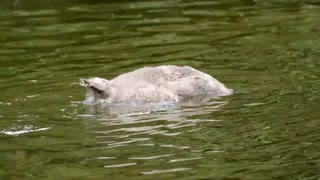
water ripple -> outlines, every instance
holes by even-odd
[[[174,168],[170,169],[165,169],[159,170],[161,169],[156,170],[141,172],[142,174],[147,175],[157,174],[166,173],[176,172],[183,171],[191,170],[193,168]]]
[[[104,168],[115,168],[124,167],[137,165],[137,163],[124,163],[122,164],[117,164],[109,165],[105,165]]]
[[[129,157],[129,159],[136,160],[149,160],[161,158],[166,157],[174,156],[176,154],[166,154],[162,155],[157,155],[153,156],[141,157]]]
[[[169,160],[169,163],[181,162],[185,161],[189,161],[202,159],[205,157],[195,157],[191,158],[187,158],[173,159]]]
[[[4,130],[0,131],[0,133],[4,133],[3,134],[16,136],[22,134],[28,133],[41,131],[45,131],[49,129],[50,129],[50,127],[42,128],[35,128],[32,126],[24,126],[22,130]]]

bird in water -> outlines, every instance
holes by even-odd
[[[181,102],[197,95],[209,95],[213,97],[225,96],[233,94],[233,90],[228,88],[216,79],[207,74],[188,66],[162,65],[163,66],[149,67],[145,67],[126,73],[120,75],[110,80],[96,77],[85,79],[80,79],[80,85],[87,88],[85,104],[105,103],[109,104],[124,103],[147,103],[170,102]]]

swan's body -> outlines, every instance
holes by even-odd
[[[232,94],[232,90],[227,88],[217,80],[211,76],[195,69],[191,67],[185,66],[181,67],[172,65],[165,65],[167,66],[146,67],[120,75],[112,80],[108,80],[96,77],[87,79],[81,79],[79,84],[87,88],[86,103],[129,103],[152,102],[161,102],[168,101],[179,102],[199,94],[209,94],[216,97],[220,96],[224,96]]]

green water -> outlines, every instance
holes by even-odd
[[[320,93],[320,1],[314,0],[297,1],[293,0],[277,1],[230,0],[212,1],[199,0],[133,1],[72,0],[68,1],[52,0],[35,1],[31,0],[2,0],[0,6],[0,179],[227,179],[320,179],[320,115],[319,111]],[[190,65],[215,77],[236,91],[234,95],[214,100],[209,104],[198,107],[171,107],[155,111],[147,109],[132,113],[121,113],[105,107],[85,106],[80,103],[84,99],[85,90],[78,86],[69,86],[81,77],[97,76],[111,79],[119,74],[141,67],[161,64]]]

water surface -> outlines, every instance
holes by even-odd
[[[57,1],[5,0],[0,2],[0,140],[0,179],[176,179],[320,179],[320,125],[319,121],[320,67],[320,2],[315,0],[297,1],[253,1],[249,0],[207,1],[172,0],[168,1],[93,1],[85,0]],[[82,77],[97,77],[112,78],[122,73],[145,66],[153,66],[162,64],[190,65],[217,78],[235,91],[234,95],[213,100],[201,106],[179,106],[145,107],[141,109],[115,109],[98,106],[86,106],[79,103],[84,99],[85,89],[69,85]]]

